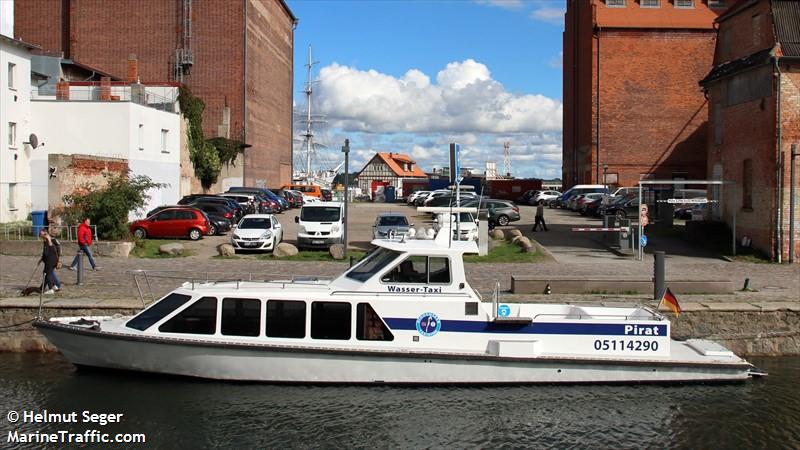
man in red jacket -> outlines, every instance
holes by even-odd
[[[92,233],[90,225],[90,218],[85,218],[84,222],[79,225],[77,229],[77,238],[80,251],[83,251],[87,256],[93,271],[99,270],[93,258],[93,255],[91,250],[92,240]],[[77,254],[68,269],[73,271],[76,269],[80,255],[80,253]]]

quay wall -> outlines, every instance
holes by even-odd
[[[672,317],[672,334],[675,339],[702,338],[716,341],[732,350],[740,356],[783,356],[800,355],[800,308],[776,308],[769,310],[756,310],[743,308],[739,305],[731,305],[729,309],[722,308],[700,311],[686,311],[676,318]],[[27,306],[0,306],[0,352],[53,352],[57,350],[29,323],[37,315],[37,307]],[[45,317],[66,316],[112,315],[116,314],[129,315],[139,310],[132,305],[125,307],[89,307],[85,306],[48,308],[44,308],[42,312]]]

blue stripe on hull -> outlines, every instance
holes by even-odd
[[[518,324],[500,324],[492,322],[453,320],[441,320],[441,332],[493,333],[516,334],[553,334],[576,335],[609,335],[632,336],[667,336],[667,325],[620,324],[572,323],[558,323],[538,322],[526,325]],[[416,330],[416,319],[402,318],[384,318],[386,324],[393,330]],[[626,333],[626,327],[637,327],[636,331],[629,328]],[[647,329],[651,333],[645,334]]]

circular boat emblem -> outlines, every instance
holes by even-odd
[[[431,312],[426,312],[419,316],[416,322],[416,328],[419,333],[424,336],[430,337],[435,335],[439,332],[441,328],[441,324],[439,319],[437,315]]]
[[[499,317],[506,317],[510,316],[511,312],[511,307],[505,304],[502,304],[498,306],[498,310],[497,312]]]

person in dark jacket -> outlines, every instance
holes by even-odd
[[[92,233],[90,225],[90,218],[85,218],[83,222],[77,227],[77,239],[79,247],[79,253],[77,254],[68,268],[70,270],[75,270],[77,266],[80,255],[80,251],[87,255],[88,259],[93,271],[99,270],[94,260],[91,249],[92,241]]]
[[[60,264],[60,244],[57,239],[51,237],[47,231],[43,229],[40,232],[40,236],[43,240],[43,252],[40,260],[44,265],[44,283],[48,289],[42,293],[49,295],[61,289],[61,284],[56,275],[55,271]]]

